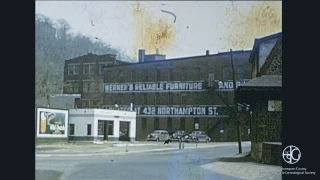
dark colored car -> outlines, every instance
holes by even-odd
[[[181,141],[185,141],[185,139],[186,141],[185,136],[188,135],[185,131],[181,130],[178,130],[174,132],[171,137],[171,140],[177,140],[181,139]]]
[[[210,142],[211,140],[211,138],[203,131],[193,131],[192,133],[186,136],[185,135],[186,141],[191,142]]]

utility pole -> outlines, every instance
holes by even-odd
[[[238,108],[236,100],[236,86],[235,73],[233,59],[233,53],[231,48],[230,50],[231,58],[232,72],[233,80],[234,96],[234,117],[236,122],[237,130],[237,134],[238,144],[239,152],[241,155],[242,151],[241,138],[240,128],[240,124],[237,117]]]

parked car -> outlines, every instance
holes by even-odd
[[[186,141],[191,142],[210,142],[211,140],[211,138],[203,131],[193,131],[192,133],[186,136],[185,135]]]
[[[170,135],[169,135],[168,131],[162,130],[156,130],[152,133],[151,133],[147,136],[147,140],[149,141],[151,140],[160,141],[164,141],[170,139]]]
[[[177,140],[181,139],[181,141],[186,141],[185,136],[188,135],[185,131],[181,130],[178,130],[174,132],[171,137],[171,140]]]

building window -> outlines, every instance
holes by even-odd
[[[194,130],[199,130],[200,129],[199,126],[199,119],[198,118],[194,118]]]
[[[161,71],[158,69],[157,68],[156,75],[156,79],[157,81],[161,81]]]
[[[81,102],[82,108],[91,108],[92,106],[92,101],[90,100],[82,100]]]
[[[122,105],[123,101],[123,94],[119,94],[118,98],[119,96],[119,102],[118,100],[119,104],[117,105]]]
[[[172,131],[172,118],[168,118],[167,121],[167,131]]]
[[[80,88],[78,87],[80,87],[80,83],[78,82],[70,82],[67,84],[68,92],[73,93],[79,93],[80,92]]]
[[[102,74],[103,74],[103,72],[104,68],[112,64],[113,63],[100,63],[99,66],[99,73]]]
[[[143,101],[144,105],[147,105],[148,104],[147,95],[145,92],[143,95]]]
[[[80,92],[80,88],[79,90],[80,87],[80,83],[79,82],[75,82],[73,83],[72,84],[72,88],[73,92],[78,93]]]
[[[94,74],[95,72],[95,67],[96,65],[92,63],[90,64],[83,64],[83,74]]]
[[[199,104],[200,99],[199,95],[200,96],[198,92],[195,92],[194,94],[194,98],[195,104]]]
[[[130,103],[135,103],[135,93],[131,93],[130,98]]]
[[[84,81],[83,84],[83,92],[86,93],[94,92],[93,87],[94,89],[93,82],[88,81]]]
[[[159,130],[159,118],[154,118],[154,130]]]
[[[185,130],[185,118],[180,118],[180,130]]]
[[[86,108],[87,106],[87,102],[85,101],[80,102],[82,103],[82,108]]]
[[[168,99],[167,98],[168,102],[168,105],[172,105],[173,103],[173,94],[171,93],[167,93]]]
[[[213,73],[209,73],[208,78],[208,87],[213,87],[214,85],[214,74]]]
[[[87,124],[87,135],[91,135],[91,124]]]
[[[98,135],[104,135],[104,121],[98,120]]]
[[[141,129],[143,130],[147,130],[147,119],[146,118],[142,118],[142,124],[140,125],[142,125]]]
[[[144,81],[148,81],[148,69],[144,69],[143,72],[144,78],[143,79]]]
[[[74,126],[74,124],[70,124],[70,126],[69,124],[70,130],[69,134],[71,135],[74,135],[74,129],[75,131]]]
[[[187,79],[186,76],[186,69],[185,68],[181,68],[181,75],[180,73],[181,78],[180,76],[181,81],[185,81]]]
[[[99,74],[103,74],[103,70],[106,65],[107,67],[107,64],[99,64]]]
[[[173,76],[173,69],[169,69],[169,81],[173,81],[174,77]]]
[[[223,67],[223,80],[225,81],[229,79],[229,70],[228,66],[224,66],[226,67]]]
[[[244,79],[244,70],[243,65],[241,65],[237,67],[238,77],[239,80]]]
[[[186,94],[182,94],[181,97],[181,103],[182,105],[186,105],[187,104],[186,99],[187,101],[186,96]]]
[[[195,68],[195,80],[201,80],[201,72],[199,67]]]
[[[160,103],[160,94],[159,93],[155,93],[155,105],[159,105]]]
[[[68,75],[78,75],[80,71],[80,64],[69,64],[68,67]]]
[[[124,71],[120,70],[118,76],[119,78],[119,82],[124,82]]]
[[[136,72],[133,70],[131,70],[131,81],[134,82],[136,81]]]

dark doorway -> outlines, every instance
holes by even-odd
[[[130,122],[124,122],[120,121],[119,134],[119,141],[130,141],[129,132]]]
[[[104,137],[103,138],[104,140],[108,140],[108,135],[113,135],[113,121],[104,121],[103,124],[103,130],[104,128],[103,133]]]

